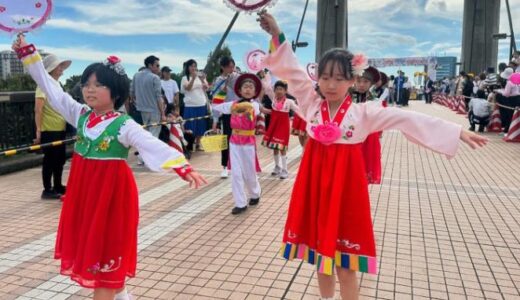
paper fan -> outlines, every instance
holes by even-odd
[[[266,54],[263,50],[257,49],[256,50],[252,50],[246,53],[244,57],[244,61],[249,71],[255,73],[263,69],[263,62],[266,56]]]
[[[50,16],[52,9],[52,0],[0,0],[0,30],[10,33],[29,32],[43,25]]]
[[[247,12],[249,13],[256,12],[268,7],[272,7],[275,4],[276,0],[224,0],[224,3],[229,7],[238,12]]]
[[[308,75],[310,79],[316,82],[318,80],[317,75],[318,64],[316,63],[308,63],[306,68],[307,72]]]

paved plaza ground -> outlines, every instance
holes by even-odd
[[[372,211],[380,270],[378,275],[359,275],[362,299],[520,299],[520,144],[506,143],[497,134],[485,134],[492,140],[486,148],[475,151],[462,144],[456,157],[451,160],[410,143],[397,131],[388,131],[383,134],[383,183],[370,187]],[[294,137],[289,152],[290,178],[284,181],[269,176],[272,166],[272,153],[259,145],[259,156],[263,171],[260,177],[263,194],[259,205],[238,216],[229,214],[233,204],[229,179],[220,180],[220,154],[195,153],[192,163],[209,181],[209,186],[199,190],[190,190],[185,183],[173,175],[151,173],[130,159],[140,191],[140,218],[137,277],[128,281],[128,289],[138,299],[316,299],[318,294],[314,267],[299,261],[285,261],[278,254],[291,190],[302,152]],[[55,235],[61,204],[56,201],[40,200],[41,186],[40,167],[0,177],[0,299],[84,299],[91,296],[91,291],[80,288],[67,278],[58,274],[58,262],[52,259]],[[419,111],[468,126],[466,119],[444,107],[412,101],[409,110]]]

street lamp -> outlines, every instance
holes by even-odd
[[[306,47],[308,46],[308,42],[298,42],[292,41],[292,48],[294,52],[296,49],[297,48],[301,48]]]
[[[511,61],[512,60],[513,50],[514,49],[516,48],[514,42],[514,37],[513,35],[509,35],[505,33],[497,33],[492,35],[493,38],[499,40],[504,39],[508,39],[506,38],[510,37],[510,46],[509,57],[509,61]]]

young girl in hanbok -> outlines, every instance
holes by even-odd
[[[272,108],[270,111],[270,126],[264,135],[262,145],[272,149],[274,153],[275,168],[271,174],[273,176],[278,176],[282,179],[288,179],[287,157],[286,154],[289,143],[290,131],[290,122],[289,111],[291,110],[296,113],[299,113],[299,109],[294,100],[289,99],[286,97],[288,86],[284,81],[279,80],[274,85],[274,91],[270,84],[270,80],[268,76],[266,80],[263,81],[264,86],[264,90],[269,97],[273,100]]]
[[[130,147],[134,147],[139,151],[147,166],[154,171],[173,171],[196,188],[205,183],[204,179],[192,169],[182,154],[155,138],[127,115],[115,111],[128,99],[129,81],[118,58],[114,56],[108,57],[103,63],[95,63],[87,67],[81,76],[81,82],[83,97],[87,105],[79,104],[68,94],[57,88],[43,66],[42,60],[35,47],[26,43],[22,35],[13,43],[13,47],[31,76],[48,97],[50,105],[65,118],[67,122],[77,126],[77,137],[68,181],[66,198],[62,208],[56,241],[55,258],[61,260],[61,274],[69,276],[83,287],[94,289],[94,299],[129,299],[125,286],[126,277],[135,277],[137,251],[138,209],[138,192],[134,177],[126,161]]]
[[[381,182],[382,169],[381,156],[381,143],[380,145],[381,132],[370,133],[363,143],[362,149],[365,165],[367,179],[369,184],[380,184]],[[377,95],[370,89],[381,80],[381,74],[376,68],[369,66],[363,72],[360,76],[356,76],[354,89],[351,95],[353,103],[363,103],[367,102],[371,105],[386,106],[386,102],[379,101]]]
[[[235,93],[241,100],[215,105],[212,108],[216,117],[222,114],[230,114],[232,134],[229,141],[229,164],[231,169],[232,189],[235,206],[232,210],[232,214],[236,215],[245,212],[248,205],[257,205],[260,199],[261,189],[257,175],[260,169],[256,151],[256,143],[255,132],[257,117],[260,112],[260,107],[259,103],[255,101],[262,89],[262,85],[260,80],[256,75],[247,73],[239,76],[236,81],[235,86]],[[217,123],[213,122],[213,130],[217,130]]]
[[[272,35],[270,51],[264,62],[274,75],[288,81],[290,93],[298,99],[300,109],[308,122],[307,129],[309,137],[293,189],[283,239],[281,254],[287,259],[299,258],[317,266],[318,281],[321,297],[325,299],[334,299],[335,279],[332,275],[337,272],[342,299],[358,299],[358,287],[355,271],[376,273],[376,252],[371,218],[368,186],[361,147],[363,142],[370,133],[388,129],[401,130],[409,140],[422,146],[451,157],[455,155],[461,139],[473,148],[486,144],[487,139],[461,129],[460,125],[422,114],[363,103],[353,103],[348,91],[355,81],[355,77],[361,75],[367,66],[363,57],[355,56],[345,49],[332,49],[325,53],[319,62],[318,73],[319,95],[315,90],[305,71],[299,67],[297,59],[273,17],[267,13],[262,13],[259,20],[262,28]]]

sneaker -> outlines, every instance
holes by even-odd
[[[231,213],[234,215],[240,214],[246,211],[247,210],[247,206],[241,208],[239,207],[235,207],[233,208]]]
[[[144,162],[140,155],[135,156],[137,157],[137,165],[141,166],[144,165]]]
[[[44,190],[41,195],[41,199],[49,200],[54,199],[60,199],[61,195],[53,190]]]
[[[282,170],[280,173],[280,179],[287,179],[289,174],[288,175],[288,171],[286,170]]]
[[[279,166],[275,166],[275,167],[272,172],[271,175],[274,176],[279,176],[280,174],[281,168]]]
[[[260,198],[251,198],[249,201],[249,205],[254,206],[258,204],[260,200]]]
[[[227,178],[229,177],[229,173],[227,168],[226,168],[221,172],[221,176],[219,176],[223,179]]]
[[[62,195],[64,195],[66,192],[66,186],[60,185],[61,186],[54,187],[54,191]]]

